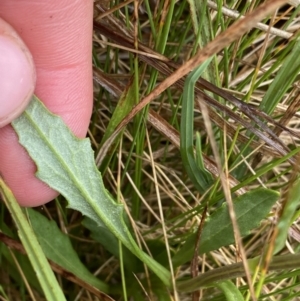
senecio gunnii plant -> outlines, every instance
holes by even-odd
[[[9,211],[17,231],[12,230],[3,214],[1,224],[2,250],[2,265],[8,267],[4,273],[11,281],[8,287],[0,279],[2,300],[11,300],[7,297],[21,288],[17,300],[121,300],[298,300],[300,267],[298,218],[299,190],[299,137],[298,130],[300,47],[298,36],[300,3],[296,1],[207,1],[144,1],[119,2],[95,1],[93,59],[95,87],[95,104],[88,139],[77,139],[60,118],[53,115],[35,95],[23,114],[11,123],[21,142],[37,166],[37,177],[62,195],[41,210],[20,207],[4,181],[0,179],[3,212]]]

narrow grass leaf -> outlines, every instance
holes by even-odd
[[[274,254],[278,253],[285,245],[286,240],[288,235],[288,231],[291,225],[293,217],[299,204],[300,198],[300,179],[297,179],[289,190],[287,202],[285,203],[283,211],[280,219],[277,225],[278,233],[278,235],[275,242]]]
[[[211,186],[212,182],[212,178],[208,171],[201,166],[202,165],[198,166],[194,154],[194,136],[193,132],[194,126],[194,92],[195,84],[201,75],[207,67],[211,61],[213,56],[198,67],[189,74],[185,81],[183,93],[181,120],[180,131],[180,150],[183,163],[187,173],[189,177],[199,192],[203,193]],[[201,153],[198,152],[198,161]]]
[[[128,249],[145,263],[165,284],[170,285],[170,275],[169,271],[159,264],[140,249],[133,238],[124,220],[124,209],[122,205],[116,203],[104,186],[101,175],[94,162],[94,157],[89,139],[78,140],[64,123],[61,118],[50,113],[40,101],[34,96],[26,110],[18,119],[13,122],[13,126],[19,137],[19,141],[26,149],[31,157],[37,165],[38,169],[36,176],[51,187],[61,193],[68,201],[68,207],[78,211],[87,216],[103,227],[109,229]]]
[[[103,292],[108,292],[108,285],[101,281],[91,273],[87,269],[83,263],[80,260],[77,254],[73,248],[68,236],[61,232],[56,223],[47,219],[46,217],[36,211],[32,209],[27,209],[31,224],[38,240],[41,246],[46,257],[63,268],[72,273],[85,282],[98,289]]]
[[[113,133],[117,126],[127,115],[131,110],[135,104],[135,88],[132,81],[130,83],[125,90],[121,95],[119,100],[107,127],[105,131],[104,135],[101,141],[101,146],[108,138]],[[116,139],[115,142],[116,144]]]
[[[202,153],[202,144],[201,139],[200,132],[196,132],[196,147],[195,145],[196,152],[195,157],[196,163],[201,172],[206,183],[213,183],[214,180],[212,175],[210,172],[206,170],[204,163],[204,159]]]
[[[43,291],[32,265],[27,255],[28,254],[23,254],[15,252],[12,253],[11,248],[6,246],[5,244],[1,244],[1,258],[2,262],[1,269],[3,270],[5,269],[8,273],[13,282],[21,288],[24,284],[24,277],[23,279],[16,265],[16,259],[19,264],[19,268],[20,268],[29,285],[38,293],[42,295]]]
[[[110,119],[107,127],[101,141],[100,146],[102,146],[114,131],[119,123],[123,120],[131,110],[135,104],[135,86],[133,81],[130,81],[126,88],[120,96],[116,107]],[[96,162],[101,162],[100,170],[104,173],[109,165],[110,161],[114,154],[114,150],[117,146],[121,136],[121,133],[114,141],[110,148],[109,154],[104,158],[100,158],[101,151],[96,158]]]
[[[188,4],[189,2],[190,10],[190,14],[193,25],[193,26],[195,33],[196,34],[197,34],[198,24],[197,10],[196,6],[195,1],[191,0],[187,0]]]
[[[268,89],[260,104],[260,109],[269,114],[273,112],[273,111],[281,100],[284,95],[293,84],[300,71],[300,62],[299,58],[300,48],[300,40],[299,38],[294,47],[292,51],[289,55],[285,60],[278,73]]]
[[[181,292],[192,292],[201,288],[210,287],[214,286],[218,282],[226,280],[238,278],[245,277],[245,271],[242,261],[237,263],[231,264],[216,268],[200,274],[196,277],[188,279],[179,279],[176,283],[177,290]],[[300,254],[288,254],[273,257],[269,267],[269,271],[289,270],[293,270],[294,275],[299,275],[300,259]],[[261,256],[246,260],[252,275],[256,270],[261,261]],[[280,275],[282,276],[276,276],[275,278],[267,278],[266,283],[272,282],[272,279],[280,280],[284,279],[287,272]]]
[[[41,286],[47,300],[48,301],[66,300],[62,291],[47,260],[40,245],[39,244],[37,239],[24,214],[21,209],[17,201],[10,190],[6,185],[0,177],[0,192],[2,192],[4,201],[13,218],[18,230],[18,234],[23,245]]]
[[[236,198],[234,202],[234,210],[235,208],[237,222],[242,236],[248,235],[251,230],[258,226],[261,220],[266,217],[270,210],[277,200],[279,195],[277,192],[271,190],[259,188],[250,192],[248,192]],[[230,244],[235,242],[230,216],[229,217],[228,208],[225,202],[216,212],[211,215],[204,225],[201,235],[199,247],[199,253],[202,254]],[[172,260],[175,267],[176,267],[192,259],[196,237],[196,233],[193,233],[187,240],[180,250],[176,253]]]

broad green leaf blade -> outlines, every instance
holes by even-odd
[[[75,137],[64,123],[61,118],[50,113],[40,101],[34,96],[31,102],[24,113],[17,119],[12,124],[18,135],[20,143],[25,147],[31,157],[36,163],[38,169],[36,176],[51,187],[59,192],[68,200],[69,208],[80,211],[83,215],[87,216],[103,227],[109,229],[128,249],[145,263],[166,285],[170,285],[170,273],[166,269],[140,250],[130,233],[123,217],[124,211],[122,205],[115,202],[104,186],[101,175],[94,162],[93,152],[89,140],[85,139],[81,140]]]
[[[15,198],[10,190],[6,185],[0,177],[0,190],[3,194],[3,199],[13,218],[18,230],[18,234],[23,245],[26,251],[30,261],[45,295],[47,301],[55,301],[59,300],[63,301],[66,300],[62,291],[47,260],[42,250],[32,229],[29,225],[27,220]]]
[[[236,218],[239,226],[240,232],[242,236],[249,234],[249,231],[257,227],[262,219],[266,217],[272,207],[277,200],[279,195],[277,192],[271,190],[259,188],[236,198],[234,202],[234,206],[236,214]],[[230,244],[234,242],[234,236],[231,221],[226,202],[215,213],[211,215],[204,225],[199,244],[199,253],[202,254]],[[173,258],[173,265],[176,267],[192,259],[195,246],[196,233],[193,233],[187,240],[180,250],[176,254]]]
[[[30,220],[31,224],[39,242],[47,258],[72,273],[85,282],[98,289],[103,292],[107,293],[109,289],[108,285],[101,281],[91,273],[87,269],[81,261],[72,246],[68,236],[61,232],[56,223],[47,219],[46,217],[34,210],[28,208],[27,210]]]
[[[238,289],[230,280],[225,280],[227,281],[218,282],[217,281],[216,286],[222,290],[225,296],[227,301],[244,301],[244,299],[241,293]]]
[[[278,233],[278,235],[275,242],[274,254],[278,253],[285,245],[286,240],[288,235],[288,231],[293,221],[292,219],[299,204],[300,196],[300,179],[297,179],[290,188],[289,190],[287,202],[284,205],[283,211],[279,221],[277,225]]]
[[[130,247],[127,228],[123,223],[123,207],[112,200],[105,189],[99,173],[95,166],[93,158],[93,153],[88,139],[80,140],[73,136],[61,119],[50,113],[47,114],[46,108],[35,97],[24,113],[18,119],[13,122],[13,126],[19,136],[19,141],[27,150],[37,165],[38,169],[36,176],[51,187],[58,191],[68,199],[70,208],[77,210],[99,223],[99,216],[104,224],[120,239],[124,241]]]

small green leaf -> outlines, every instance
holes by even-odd
[[[242,236],[249,234],[249,231],[257,227],[259,223],[269,212],[271,208],[277,200],[279,195],[277,192],[271,190],[259,188],[250,192],[248,192],[236,198],[234,202],[234,207],[239,228]],[[199,253],[202,254],[230,244],[234,243],[234,236],[231,221],[226,202],[225,204],[209,217],[204,226],[201,235],[199,246]],[[187,240],[180,250],[176,254],[173,258],[173,265],[176,267],[188,261],[192,258],[196,237],[196,233],[193,233]]]
[[[119,99],[116,107],[114,110],[113,114],[110,119],[109,123],[102,138],[100,145],[102,146],[108,138],[109,138],[123,118],[129,113],[135,104],[135,87],[132,81],[127,85],[125,90],[122,94]],[[115,139],[113,144],[110,148],[111,151],[103,159],[101,156],[101,151],[98,155],[96,159],[96,163],[101,162],[100,170],[104,173],[109,164],[114,153],[113,151],[117,146],[121,135],[120,133],[116,139]]]
[[[34,96],[31,102],[24,113],[17,119],[12,124],[18,135],[20,143],[25,147],[31,157],[36,163],[38,169],[36,176],[51,187],[62,194],[68,201],[69,207],[80,212],[84,215],[89,217],[102,227],[106,227],[114,235],[135,255],[145,263],[166,285],[170,286],[170,272],[141,250],[136,243],[127,227],[123,217],[124,209],[122,205],[115,202],[104,186],[101,175],[94,162],[93,152],[89,140],[85,139],[81,140],[75,137],[64,123],[61,118],[50,113],[40,101]]]
[[[107,128],[101,141],[101,145],[107,140],[114,131],[115,130],[117,126],[122,120],[132,109],[135,104],[135,88],[133,82],[131,81],[122,94],[119,100],[107,127]]]
[[[290,227],[292,222],[293,222],[292,219],[299,204],[300,196],[300,179],[297,179],[293,184],[289,191],[287,202],[284,205],[283,211],[280,219],[277,225],[278,233],[278,235],[275,242],[274,254],[278,253],[285,245],[286,240],[288,235],[288,231]]]
[[[238,289],[230,280],[225,280],[227,281],[217,282],[216,285],[217,287],[222,290],[225,296],[227,301],[244,301],[244,299],[241,293]]]
[[[259,106],[261,110],[269,114],[271,114],[277,106],[280,101],[288,90],[293,84],[300,71],[300,62],[299,58],[300,46],[300,41],[299,38],[292,49],[291,53],[287,56],[275,78],[273,79],[271,84],[263,98]]]
[[[83,263],[81,262],[72,246],[68,236],[61,232],[54,221],[49,220],[41,214],[34,210],[28,208],[27,210],[30,220],[32,226],[34,231],[46,257],[55,263],[59,265],[68,271],[72,273],[85,282],[98,289],[103,292],[108,292],[109,288],[105,283],[100,281],[100,280],[87,270]]]

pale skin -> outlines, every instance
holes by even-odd
[[[11,126],[7,122],[21,114],[28,100],[28,94],[31,86],[35,93],[53,113],[60,115],[77,137],[84,137],[87,131],[92,109],[92,59],[91,61],[93,1],[89,0],[31,1],[7,0],[0,0],[0,43],[2,36],[6,39],[12,37],[12,41],[26,54],[29,50],[29,55],[24,57],[28,60],[28,70],[22,65],[21,70],[28,72],[28,76],[23,77],[28,81],[23,85],[28,85],[29,89],[26,93],[20,92],[21,96],[13,97],[13,92],[17,91],[19,85],[13,83],[12,93],[6,94],[12,96],[9,100],[12,107],[5,117],[3,101],[8,101],[9,96],[0,98],[0,173],[22,206],[37,206],[47,203],[56,197],[57,193],[44,184],[35,177],[36,167],[24,149],[19,145],[17,136]],[[0,60],[0,78],[4,78],[7,74],[3,67]]]

